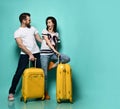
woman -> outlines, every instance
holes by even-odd
[[[60,58],[60,62],[65,63],[69,62],[70,60],[71,59],[67,56],[63,54],[60,54],[57,50],[56,48],[57,44],[58,42],[59,44],[59,36],[57,30],[57,22],[55,18],[51,16],[49,17],[47,17],[46,22],[46,29],[43,29],[42,34],[43,39],[41,47],[41,48],[40,52],[41,50],[40,56],[41,54],[40,58],[41,62],[41,68],[44,70],[45,74],[45,99],[48,100],[50,99],[50,96],[48,95],[47,82],[47,75],[49,62],[52,60],[56,61],[56,63],[52,65],[54,66],[50,67],[53,68],[57,66],[58,62],[57,59],[58,61],[58,55]]]

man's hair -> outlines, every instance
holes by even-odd
[[[19,16],[19,20],[21,24],[23,20],[26,20],[26,17],[29,16],[30,18],[30,13],[23,13]]]
[[[57,30],[57,22],[55,18],[51,16],[50,16],[46,18],[46,24],[47,26],[47,21],[50,20],[54,23],[54,26],[53,31],[56,32]],[[48,25],[46,29],[48,30]]]

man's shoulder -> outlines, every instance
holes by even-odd
[[[14,33],[18,33],[20,30],[20,26],[17,30],[16,29]]]
[[[39,31],[33,26],[32,25],[30,29],[34,31]]]
[[[29,27],[32,29],[35,29],[35,27],[33,26]]]

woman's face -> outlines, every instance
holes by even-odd
[[[48,19],[50,20],[47,20],[47,25],[48,29],[53,28],[54,28],[54,22],[53,24],[52,20]]]

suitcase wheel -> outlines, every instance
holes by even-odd
[[[24,99],[24,103],[27,103],[27,101],[28,100]]]
[[[69,101],[71,102],[69,103],[73,103],[72,97]]]
[[[45,96],[44,96],[40,99],[44,100]]]
[[[61,103],[60,99],[57,99],[57,103]]]
[[[22,97],[21,96],[20,101],[24,101],[24,103],[27,103],[27,99],[25,99]]]
[[[25,97],[24,99],[23,97],[24,103],[27,103],[27,98]]]
[[[23,101],[23,97],[22,98],[21,96],[20,101]]]

